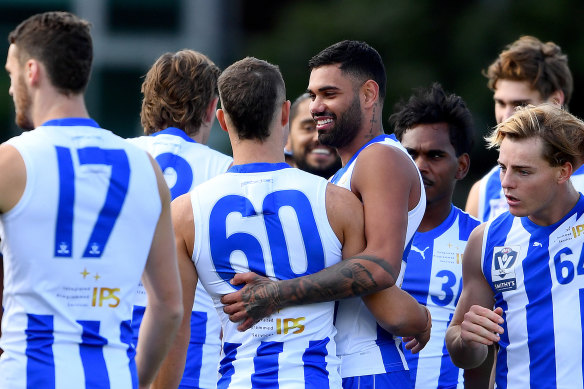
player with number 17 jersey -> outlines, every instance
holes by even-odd
[[[325,179],[292,168],[284,163],[251,163],[231,167],[228,172],[197,187],[190,193],[195,227],[195,238],[192,258],[200,280],[214,300],[223,325],[223,358],[220,366],[218,388],[248,388],[252,387],[307,388],[340,387],[339,363],[334,338],[336,331],[333,325],[334,302],[328,302],[285,308],[262,320],[249,330],[242,333],[223,311],[219,298],[242,287],[230,285],[233,274],[251,271],[275,279],[284,280],[317,272],[340,261],[342,257],[342,246],[329,223],[325,202],[327,183]]]
[[[155,173],[147,153],[97,125],[93,120],[84,118],[69,118],[48,121],[38,128],[7,141],[22,155],[26,169],[26,186],[18,203],[0,217],[1,250],[4,255],[4,311],[1,348],[5,351],[0,360],[0,388],[106,388],[134,388],[138,386],[130,320],[136,289],[146,263],[155,229],[161,213],[161,203]]]

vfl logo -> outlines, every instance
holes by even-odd
[[[492,280],[495,291],[502,292],[517,289],[516,281],[515,268],[520,250],[520,246],[514,246],[502,247],[494,247],[492,266]]]
[[[498,271],[501,277],[505,277],[505,274],[507,274],[507,270],[515,265],[515,263],[517,256],[517,252],[508,247],[503,247],[499,252],[495,252],[494,257],[495,261],[494,265],[496,270]]]
[[[425,261],[425,251],[429,249],[429,246],[427,247],[423,250],[421,250],[413,245],[411,245],[411,250],[416,252],[420,254]]]

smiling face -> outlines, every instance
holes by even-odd
[[[338,65],[326,65],[312,70],[310,75],[308,91],[311,97],[310,111],[317,124],[318,138],[321,144],[337,148],[341,148],[351,143],[360,129],[362,122],[362,115],[357,82],[351,77],[342,73]]]
[[[522,139],[512,139],[505,137],[501,142],[498,161],[501,168],[501,182],[510,212],[515,216],[530,216],[531,221],[545,220],[556,204],[556,194],[558,186],[558,179],[561,167],[552,167],[543,157],[543,144],[541,138],[533,137]]]
[[[468,155],[464,154],[457,158],[455,149],[450,140],[448,123],[419,124],[405,131],[400,142],[413,158],[422,176],[426,193],[427,207],[443,206],[449,209],[456,182],[464,177],[468,168]]]
[[[296,115],[290,124],[290,143],[296,165],[300,169],[327,178],[333,175],[340,167],[340,158],[337,153],[335,148],[322,145],[319,141],[315,123],[309,109],[310,99],[306,99],[298,104]]]
[[[9,95],[12,96],[15,108],[15,121],[18,127],[24,130],[29,130],[34,128],[31,116],[32,99],[24,79],[23,70],[18,57],[18,48],[13,44],[11,44],[8,50],[6,66],[5,67],[10,79]]]

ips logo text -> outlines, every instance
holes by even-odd
[[[97,306],[102,307],[105,301],[108,307],[114,308],[118,306],[120,302],[120,298],[115,294],[120,292],[120,288],[95,287],[93,289],[92,307],[96,307]]]
[[[305,321],[305,317],[300,317],[298,318],[286,318],[282,319],[278,318],[276,321],[276,330],[277,334],[287,334],[291,330],[295,330],[292,334],[298,334],[304,331],[305,327],[301,322]]]

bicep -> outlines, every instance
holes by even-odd
[[[352,192],[329,183],[327,187],[326,199],[327,215],[332,228],[342,245],[342,259],[347,259],[363,251],[365,247],[364,225],[363,208],[361,203]]]
[[[365,226],[365,235],[367,243],[367,251],[380,256],[388,261],[398,273],[401,266],[402,257],[408,224],[408,212],[413,179],[419,181],[415,167],[409,160],[402,160],[400,155],[379,152],[370,154],[359,160],[355,169],[352,182],[363,203]]]

